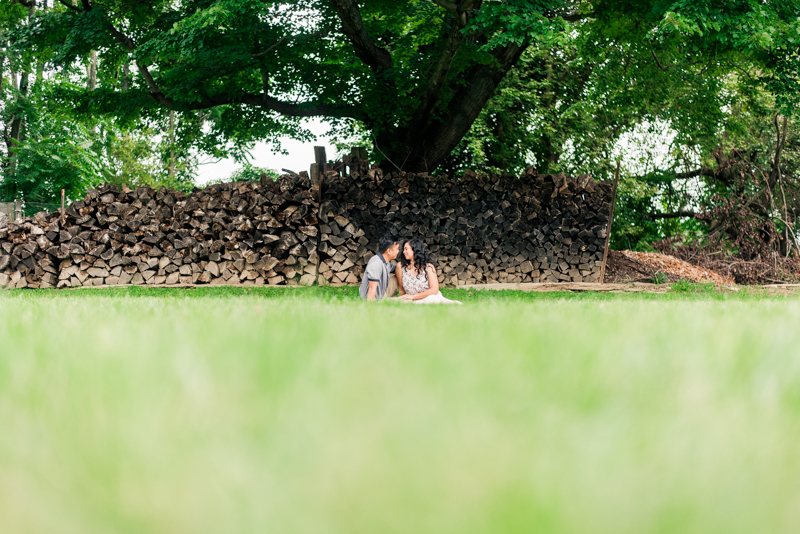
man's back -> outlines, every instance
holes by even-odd
[[[369,260],[365,269],[364,276],[359,291],[361,299],[367,299],[370,282],[377,282],[377,288],[375,296],[376,300],[382,299],[385,295],[388,287],[391,274],[394,270],[394,265],[386,261],[382,254],[376,254]]]

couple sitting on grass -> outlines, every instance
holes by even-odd
[[[387,234],[380,238],[378,245],[378,253],[371,258],[366,267],[360,289],[361,298],[370,301],[386,298],[421,304],[441,303],[446,304],[461,304],[461,302],[447,299],[440,293],[436,268],[432,261],[424,244],[418,238],[404,241],[397,265],[389,262],[397,258],[401,248],[394,236]]]

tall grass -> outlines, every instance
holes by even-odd
[[[800,521],[800,339],[800,300],[607,297],[602,300],[476,295],[461,308],[360,304],[349,292],[292,290],[279,293],[165,293],[160,297],[137,292],[28,293],[0,295],[0,532],[17,533],[474,533],[493,532],[614,533],[713,533],[794,532]]]

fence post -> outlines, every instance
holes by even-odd
[[[351,149],[351,156],[359,159],[366,160],[368,159],[368,155],[367,148],[362,146],[358,146]]]
[[[326,166],[327,160],[325,148],[324,146],[315,146],[314,149],[315,157],[315,161],[317,165],[317,169],[321,177],[326,170]]]
[[[22,206],[22,201],[20,200],[16,200],[15,198],[14,205],[15,209],[14,210],[14,220],[17,221],[22,220],[24,215],[23,213]]]
[[[322,223],[322,199],[323,185],[327,163],[325,147],[321,146],[314,146],[315,162],[311,165],[312,179],[312,184],[316,187],[317,201],[318,205],[317,210],[317,223],[316,258],[316,284],[320,286],[320,269],[321,259],[319,253],[319,247],[321,243],[322,235],[320,227]]]
[[[612,202],[609,217],[606,234],[604,248],[604,252],[601,269],[600,280],[600,284],[604,284],[604,279],[609,247],[610,237],[613,222],[613,218],[615,206],[617,189],[620,171],[620,162],[618,159],[613,187],[612,198]]]

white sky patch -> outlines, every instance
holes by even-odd
[[[657,168],[666,169],[670,167],[671,152],[676,134],[667,124],[656,123],[658,124],[643,123],[638,125],[631,131],[623,133],[617,142],[614,150],[615,155],[614,159],[621,158],[622,166],[632,175],[644,175]]]
[[[255,166],[274,170],[279,173],[285,168],[298,173],[304,170],[308,171],[314,160],[314,146],[324,146],[329,160],[335,159],[337,152],[330,139],[324,135],[328,130],[329,126],[316,119],[309,119],[304,121],[303,126],[307,128],[318,138],[314,142],[304,142],[286,138],[281,139],[282,148],[289,154],[276,154],[272,152],[270,144],[258,142],[250,153],[251,157],[250,163]],[[224,179],[228,177],[241,166],[231,158],[219,160],[206,158],[201,160],[195,183],[200,186],[213,180]]]

